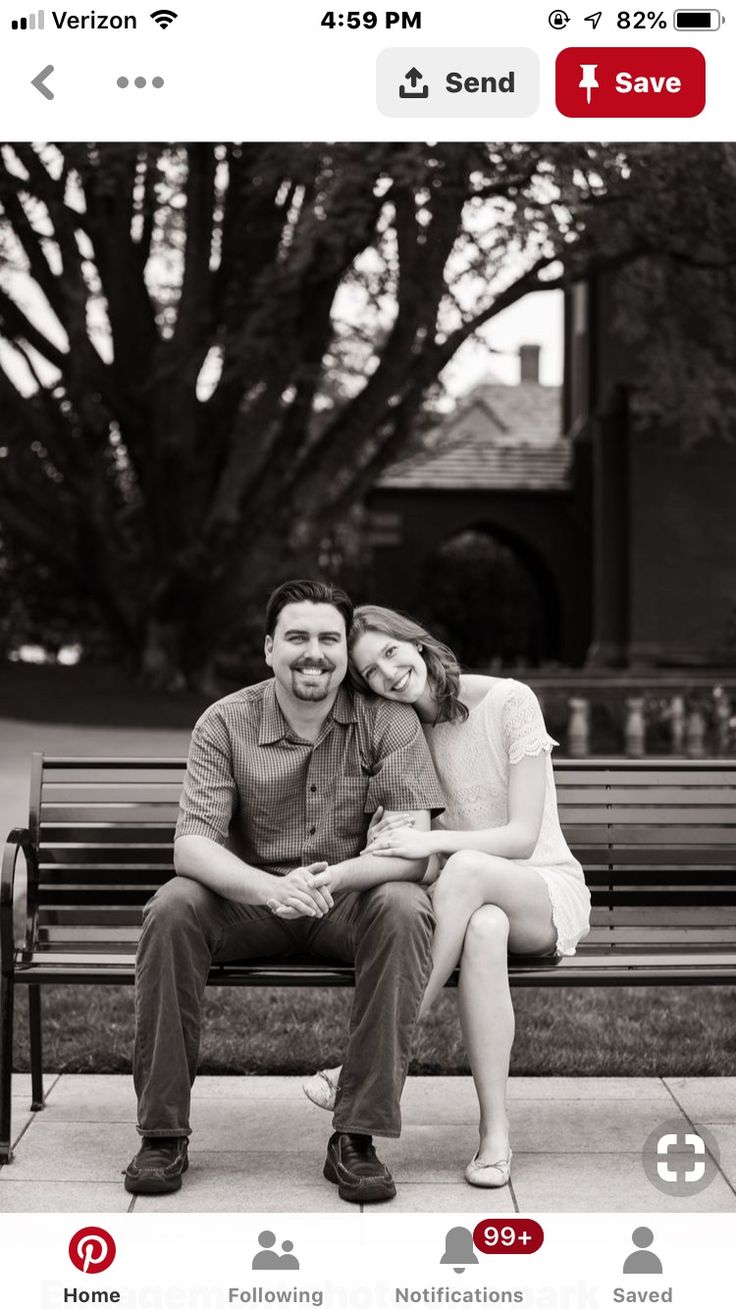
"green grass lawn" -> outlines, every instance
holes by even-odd
[[[648,1075],[736,1075],[736,987],[518,989],[513,993],[518,1025],[511,1072],[529,1075],[643,1076]],[[300,990],[253,988],[212,990],[206,996],[200,1071],[215,1074],[296,1074],[341,1062],[352,991],[327,989]],[[45,1068],[50,1071],[129,1073],[133,1026],[133,988],[61,987],[44,989]],[[411,1071],[418,1074],[460,1074],[469,1071],[458,1029],[454,994],[447,992],[419,1033]],[[29,1069],[25,994],[19,989],[15,1065],[19,1071]],[[489,1040],[493,1029],[489,1013]]]

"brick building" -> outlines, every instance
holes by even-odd
[[[636,383],[638,361],[616,332],[616,274],[580,282],[567,296],[565,320],[565,377],[562,391],[538,383],[538,347],[522,347],[520,385],[487,384],[476,389],[422,447],[387,469],[367,501],[374,550],[370,592],[383,602],[425,614],[442,551],[466,532],[480,533],[512,553],[528,582],[517,603],[538,610],[538,640],[517,652],[520,661],[637,669],[677,668],[728,669],[736,664],[736,444],[717,439],[688,445],[686,432],[637,427],[631,419],[629,400]],[[478,603],[471,601],[468,622],[477,621]]]

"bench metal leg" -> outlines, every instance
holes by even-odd
[[[14,988],[12,978],[4,975],[0,979],[0,1165],[10,1163],[12,1159],[11,1142],[13,1019]]]
[[[31,1110],[35,1112],[44,1109],[43,1072],[43,1056],[41,1010],[41,988],[37,985],[29,985],[29,1024],[32,1095]]]

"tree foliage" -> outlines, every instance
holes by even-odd
[[[26,578],[34,562],[70,635],[93,624],[120,660],[151,677],[202,684],[227,652],[239,648],[274,579],[318,566],[321,548],[407,439],[444,367],[475,332],[530,291],[564,286],[590,270],[616,267],[647,257],[719,267],[733,254],[728,147],[596,147],[581,145],[135,145],[3,146],[0,161],[0,524],[6,578]],[[722,163],[728,183],[713,194],[703,161],[708,151]]]

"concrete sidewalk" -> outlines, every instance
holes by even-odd
[[[477,1105],[470,1078],[410,1078],[403,1098],[404,1128],[401,1140],[382,1142],[380,1152],[397,1179],[398,1196],[380,1212],[510,1212],[736,1211],[736,1078],[514,1078],[509,1088],[514,1156],[511,1187],[480,1192],[465,1185],[461,1172],[476,1146]],[[194,1086],[190,1166],[181,1191],[168,1197],[132,1197],[123,1190],[121,1171],[137,1148],[132,1080],[122,1076],[50,1075],[47,1080],[47,1107],[35,1116],[29,1112],[29,1077],[14,1078],[14,1162],[0,1170],[0,1211],[117,1212],[329,1212],[349,1209],[321,1174],[331,1118],[304,1099],[297,1079],[282,1077],[201,1077]],[[721,1153],[720,1173],[705,1191],[682,1199],[664,1196],[645,1178],[640,1155],[647,1136],[661,1123],[674,1119],[688,1132],[702,1123],[716,1137]]]

